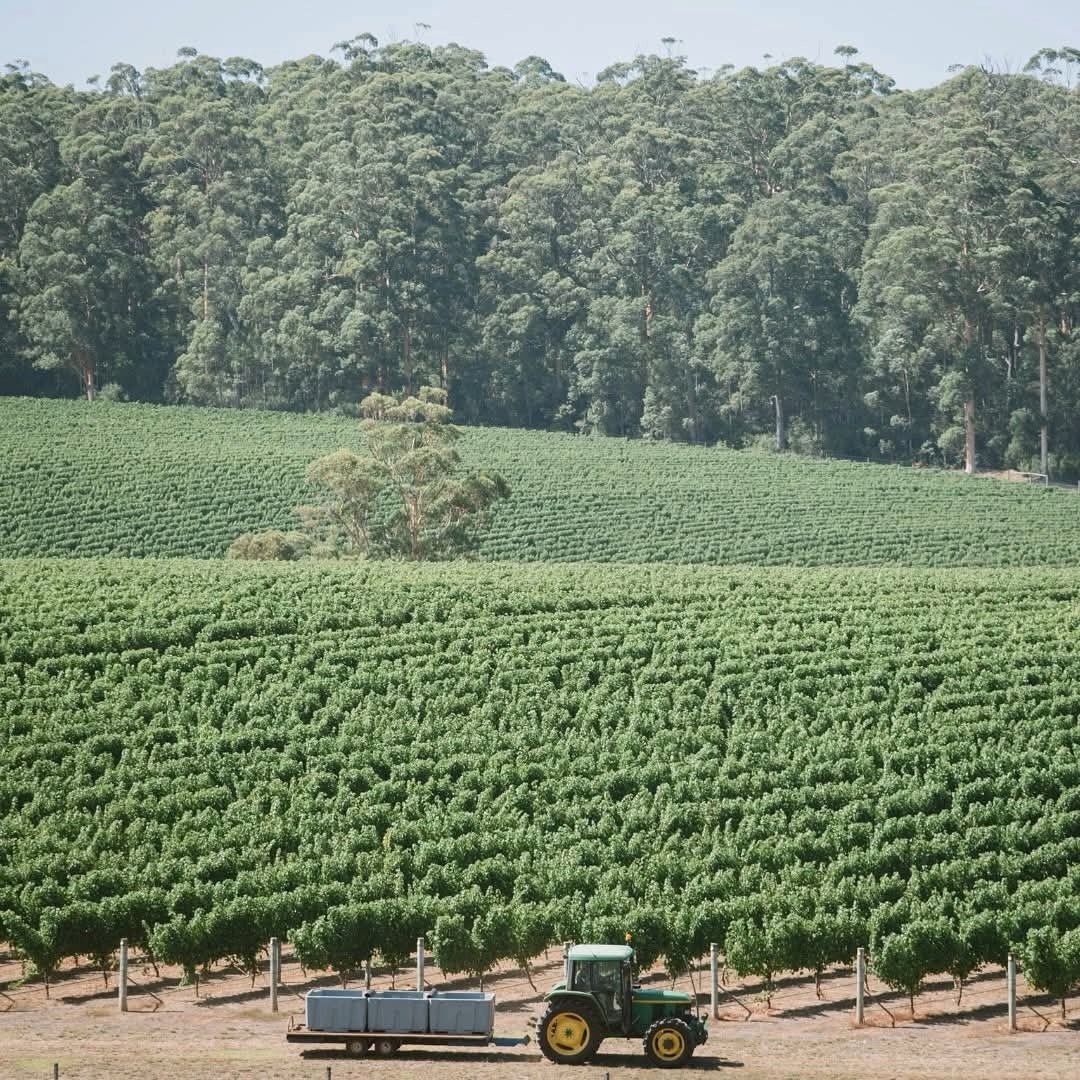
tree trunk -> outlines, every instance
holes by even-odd
[[[776,427],[776,431],[775,438],[777,451],[784,451],[788,449],[786,422],[781,396],[777,393],[773,397],[775,407]]]
[[[974,474],[976,470],[975,435],[974,430],[974,403],[972,390],[971,395],[963,402],[964,416],[965,442],[965,472],[970,475]],[[971,351],[974,338],[974,328],[971,318],[965,313],[963,335],[965,350],[965,363],[970,366],[971,360]]]
[[[402,339],[402,352],[404,383],[404,389],[406,394],[411,393],[411,344],[410,331],[407,324],[403,326]]]
[[[1038,344],[1039,348],[1039,386],[1040,408],[1040,471],[1048,476],[1048,408],[1046,322],[1044,311],[1040,311]]]
[[[700,440],[700,429],[697,398],[697,379],[687,374],[687,395],[688,413],[691,427],[692,441],[697,444]]]
[[[74,365],[78,371],[82,390],[85,394],[88,401],[93,402],[96,396],[95,375],[94,364],[86,350],[80,346],[74,348]]]
[[[970,475],[976,472],[976,458],[974,416],[974,401],[969,397],[964,402],[965,454],[965,472]]]

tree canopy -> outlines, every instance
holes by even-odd
[[[399,398],[374,392],[361,401],[361,430],[367,453],[359,454],[345,446],[309,464],[306,477],[318,494],[317,502],[296,508],[307,532],[297,535],[276,530],[243,534],[230,545],[228,556],[234,559],[294,559],[307,555],[398,556],[414,561],[464,554],[474,545],[494,503],[510,494],[508,484],[498,473],[478,470],[462,474],[456,444],[462,431],[450,422],[452,413],[445,403],[445,390],[422,386],[417,394]]]
[[[135,399],[305,411],[345,407],[371,393],[412,396],[421,385],[439,386],[461,421],[745,446],[754,444],[879,459],[1080,474],[1080,275],[1074,255],[1080,234],[1080,105],[1075,48],[1043,48],[1021,74],[971,66],[932,89],[906,92],[843,44],[834,67],[796,57],[764,67],[693,72],[679,55],[642,55],[608,65],[590,88],[570,83],[537,55],[501,68],[467,47],[378,41],[363,33],[334,47],[332,59],[312,55],[268,69],[245,57],[213,58],[184,47],[172,67],[143,70],[118,62],[101,85],[77,92],[16,64],[0,77],[0,393],[96,394],[104,385]]]

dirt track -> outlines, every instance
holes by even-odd
[[[297,964],[286,962],[280,1015],[270,1014],[265,979],[252,991],[248,978],[230,970],[213,974],[196,1001],[191,987],[177,987],[176,972],[164,971],[162,980],[135,964],[129,1014],[118,1013],[114,983],[106,994],[100,975],[84,970],[66,972],[47,1003],[40,985],[7,986],[19,976],[18,964],[0,964],[0,986],[9,990],[0,1000],[0,1062],[1,1080],[47,1079],[58,1061],[62,1080],[240,1080],[325,1080],[328,1065],[334,1080],[408,1078],[551,1080],[567,1073],[544,1061],[534,1046],[487,1053],[463,1051],[401,1051],[390,1059],[354,1059],[333,1049],[303,1051],[283,1039],[290,1012],[302,1019],[302,992],[313,985],[331,985],[328,979],[304,980]],[[995,969],[974,977],[958,1010],[948,980],[934,980],[916,1003],[916,1019],[911,1021],[907,1003],[870,982],[877,997],[868,1007],[866,1028],[854,1029],[852,975],[837,971],[823,981],[824,1000],[816,999],[811,979],[781,978],[768,1011],[757,986],[730,981],[728,988],[743,1004],[723,998],[720,1019],[710,1023],[710,1038],[681,1077],[724,1076],[746,1080],[793,1078],[895,1078],[988,1080],[1080,1077],[1080,1007],[1063,1027],[1056,1003],[1030,993],[1021,982],[1020,1033],[1006,1032],[1004,975]],[[497,993],[497,1033],[523,1035],[540,1002],[519,970],[505,968],[489,981]],[[638,1044],[612,1041],[594,1063],[573,1071],[578,1080],[627,1079],[650,1072]],[[560,963],[555,955],[536,972],[541,988],[556,979]],[[429,969],[429,982],[442,984],[438,969]],[[411,973],[401,973],[398,984],[407,986]],[[380,976],[374,985],[389,986],[389,979]]]

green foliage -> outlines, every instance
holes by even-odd
[[[271,935],[291,938],[306,965],[350,977],[373,952],[388,966],[404,963],[419,935],[429,934],[446,969],[481,974],[503,959],[520,964],[559,940],[631,940],[644,964],[660,958],[676,973],[717,940],[733,968],[769,980],[776,971],[849,962],[856,943],[868,942],[876,972],[912,996],[928,972],[966,975],[1027,940],[1026,968],[1036,984],[1064,993],[1080,921],[1074,881],[1080,660],[1074,643],[1078,571],[952,572],[882,569],[594,567],[587,576],[571,567],[343,563],[331,565],[87,559],[0,562],[0,807],[0,910],[4,936],[44,974],[73,952],[107,962],[122,936],[197,979],[208,966],[230,960],[253,972]]]
[[[200,974],[209,968],[210,963],[217,958],[211,934],[210,920],[206,912],[200,909],[190,917],[179,915],[154,927],[149,937],[148,946],[157,961],[182,967],[185,981],[193,984],[196,996],[198,996]]]
[[[344,987],[354,978],[363,964],[369,962],[379,944],[381,928],[371,904],[355,904],[331,909],[316,919],[289,932],[289,938],[301,963],[308,969],[331,970],[337,973]]]
[[[756,975],[764,981],[767,1004],[771,1005],[773,975],[780,970],[807,967],[805,951],[813,946],[814,941],[801,921],[794,917],[770,914],[759,924],[747,919],[736,919],[729,925],[725,942],[725,955],[727,963],[741,976]]]
[[[920,93],[895,93],[893,80],[841,45],[834,65],[794,58],[738,70],[714,57],[709,75],[690,70],[684,56],[645,54],[615,59],[589,88],[569,83],[540,56],[507,69],[462,46],[378,41],[361,33],[325,58],[313,55],[265,69],[253,59],[208,57],[184,47],[173,65],[142,71],[117,63],[100,89],[60,89],[23,65],[0,76],[0,391],[78,395],[109,379],[132,399],[309,411],[345,407],[376,388],[395,397],[438,384],[467,422],[739,446],[761,444],[911,463],[1006,465],[1040,460],[1040,469],[1076,472],[1080,441],[1077,365],[1080,106],[1073,87],[1076,48],[1041,48],[1023,73],[972,67]]]
[[[908,995],[911,1009],[914,1016],[914,998],[920,992],[923,981],[927,974],[947,971],[962,979],[971,971],[971,964],[962,941],[951,924],[942,918],[916,916],[907,920],[900,931],[885,936],[872,950],[872,966],[877,975],[889,986]]]
[[[1043,926],[1030,931],[1020,951],[1025,976],[1029,983],[1037,989],[1045,991],[1060,999],[1062,1018],[1066,1017],[1066,998],[1080,983],[1080,929],[1073,929],[1062,933],[1051,926]]]
[[[471,919],[459,913],[437,916],[432,936],[433,949],[436,962],[445,974],[466,973],[482,980],[499,957],[513,955],[511,912],[504,907],[491,907],[482,914]]]
[[[303,534],[278,530],[268,530],[258,533],[243,533],[229,545],[225,558],[237,560],[280,560],[289,561],[301,558],[309,546],[309,541]]]
[[[472,548],[493,504],[511,493],[500,475],[482,471],[460,476],[460,456],[454,446],[462,431],[448,422],[452,413],[445,405],[445,391],[422,386],[418,395],[398,399],[382,394],[368,395],[361,404],[361,428],[369,455],[363,458],[345,447],[310,464],[306,478],[321,489],[323,499],[318,505],[299,507],[302,520],[328,541],[328,551],[367,556],[378,554],[403,556],[414,561],[460,554]]]
[[[64,946],[57,931],[56,912],[51,910],[44,914],[39,927],[35,927],[17,912],[8,910],[2,916],[6,938],[24,958],[30,961],[35,972],[42,976],[48,997],[50,980],[59,967],[65,955]]]
[[[533,432],[464,428],[455,445],[464,472],[491,470],[507,478],[512,494],[496,504],[477,546],[478,557],[491,560],[700,563],[745,565],[1080,566],[1080,499],[1066,491],[987,481],[972,482],[934,470],[808,460],[731,451]],[[221,557],[238,534],[295,528],[295,505],[316,502],[317,488],[303,479],[308,463],[351,441],[353,459],[364,460],[355,420],[249,411],[199,410],[139,405],[0,399],[0,515],[8,526],[0,535],[0,555],[104,555]],[[348,510],[349,492],[341,489],[341,515]]]

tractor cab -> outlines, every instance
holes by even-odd
[[[608,1027],[629,1032],[632,1021],[633,983],[633,950],[626,946],[593,945],[572,947],[566,955],[565,989],[588,994],[602,1007]]]
[[[592,944],[571,946],[566,953],[563,979],[545,995],[546,1009],[537,1022],[538,1046],[546,1058],[559,1064],[581,1064],[591,1059],[604,1038],[641,1038],[646,1055],[654,1065],[671,1069],[686,1064],[695,1048],[707,1040],[706,1024],[696,1012],[692,995],[659,988],[643,988],[634,982],[634,951],[627,945]]]

